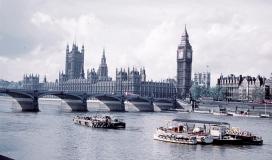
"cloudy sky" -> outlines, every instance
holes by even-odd
[[[103,47],[105,47],[110,76],[114,77],[116,67],[126,67],[130,66],[140,67],[145,66],[147,74],[147,79],[159,80],[176,77],[176,49],[180,41],[180,37],[184,30],[184,26],[186,23],[193,51],[193,72],[211,71],[213,81],[215,85],[215,80],[220,74],[227,75],[232,73],[237,74],[251,75],[255,76],[259,74],[269,77],[271,72],[272,56],[272,1],[268,0],[189,0],[89,0],[0,0],[0,79],[13,80],[21,80],[24,73],[39,73],[42,77],[46,74],[48,79],[52,81],[56,79],[60,70],[64,70],[66,44],[72,44],[74,40],[79,45],[85,44],[85,70],[98,67],[102,53]]]

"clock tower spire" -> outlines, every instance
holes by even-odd
[[[188,35],[186,26],[185,24],[185,28],[184,32],[181,37],[181,41],[177,49],[177,94],[178,98],[184,98],[189,96],[190,92],[191,83],[192,65],[192,49],[191,45],[189,41],[189,35]]]

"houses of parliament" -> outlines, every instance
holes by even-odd
[[[124,68],[116,69],[114,81],[108,74],[108,69],[105,49],[103,49],[100,65],[96,71],[94,68],[88,69],[85,74],[84,67],[84,46],[80,47],[75,43],[70,47],[68,44],[66,48],[65,71],[59,72],[59,78],[54,82],[47,82],[46,77],[40,84],[38,75],[24,75],[22,83],[24,89],[58,90],[64,91],[85,92],[92,94],[133,94],[145,97],[164,98],[168,98],[185,97],[189,95],[189,90],[191,86],[192,58],[192,48],[189,42],[189,37],[185,26],[185,30],[177,49],[177,79],[167,79],[163,81],[148,81],[146,78],[146,72],[145,68]]]

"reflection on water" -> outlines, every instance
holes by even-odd
[[[272,131],[271,126],[272,119],[245,118],[237,117],[223,117],[204,114],[188,113],[161,112],[153,113],[127,112],[122,113],[114,112],[109,113],[105,112],[98,112],[98,113],[108,114],[125,120],[127,124],[127,128],[123,130],[113,130],[89,128],[72,124],[72,118],[76,115],[95,115],[97,112],[79,113],[73,113],[62,110],[60,106],[45,104],[40,106],[41,112],[35,113],[24,113],[11,110],[10,105],[1,103],[0,107],[0,154],[2,154],[17,159],[107,159],[171,159],[219,159],[223,160],[238,159],[271,159],[272,153],[272,140],[271,135]],[[187,145],[166,143],[152,140],[153,134],[156,128],[164,124],[174,118],[181,118],[224,121],[228,122],[233,126],[238,126],[258,134],[262,136],[264,140],[264,145],[260,146],[238,146],[226,145],[222,146],[210,145]]]

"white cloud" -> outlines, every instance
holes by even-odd
[[[269,76],[271,71],[272,47],[272,24],[270,20],[272,13],[271,4],[267,1],[224,1],[219,3],[215,0],[204,2],[174,0],[171,4],[166,1],[129,1],[79,1],[37,1],[31,0],[15,6],[12,1],[4,1],[1,5],[0,16],[1,20],[0,31],[0,77],[9,80],[21,80],[23,73],[32,73],[47,74],[50,81],[58,77],[58,71],[64,69],[65,48],[67,43],[71,44],[76,39],[78,45],[85,44],[85,68],[98,67],[103,47],[106,47],[106,55],[110,74],[114,77],[116,67],[145,66],[147,73],[148,79],[160,80],[166,78],[176,76],[176,49],[185,25],[187,24],[193,51],[193,71],[199,72],[205,70],[205,66],[209,64],[214,84],[217,77],[222,73],[226,75],[231,73],[240,74],[262,75]]]
[[[46,14],[40,12],[36,12],[31,19],[31,22],[35,25],[39,26],[44,24],[45,23],[52,23],[52,20],[50,16]]]
[[[175,57],[176,58],[175,50],[178,43],[180,39],[177,38],[180,36],[175,35],[177,25],[174,20],[168,20],[170,21],[165,21],[158,25],[153,28],[146,37],[146,38],[140,46],[136,50],[131,56],[133,58],[131,63],[141,64],[146,67],[148,74],[148,79],[154,79],[159,80],[167,78],[174,78],[176,65],[172,65],[176,63]],[[172,42],[175,41],[175,43]]]

